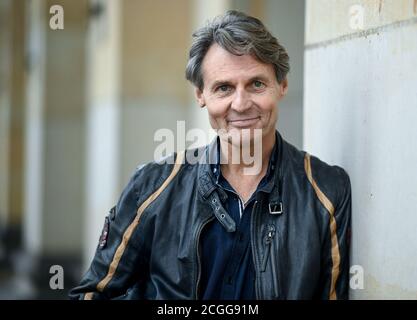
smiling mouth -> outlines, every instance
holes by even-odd
[[[259,121],[260,117],[255,117],[251,118],[239,119],[229,120],[228,123],[235,127],[241,128],[250,127],[252,126]]]

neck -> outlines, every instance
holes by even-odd
[[[262,137],[261,150],[261,159],[254,153],[259,152],[255,146],[254,139],[249,142],[251,158],[254,162],[247,162],[242,160],[245,156],[242,149],[242,145],[235,145],[225,140],[220,139],[220,149],[221,169],[223,173],[227,173],[236,176],[243,176],[245,172],[245,169],[253,168],[255,166],[260,166],[256,162],[261,162],[261,166],[260,170],[255,170],[253,176],[262,176],[266,173],[270,158],[276,139],[275,130],[272,133]],[[239,155],[239,160],[236,164],[234,160],[235,155]]]

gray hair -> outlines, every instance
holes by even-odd
[[[193,83],[197,87],[202,90],[204,86],[202,72],[202,62],[210,46],[214,43],[216,43],[229,52],[235,55],[242,55],[249,54],[254,56],[261,62],[273,65],[278,83],[284,80],[290,69],[289,62],[289,57],[284,47],[280,45],[277,39],[270,33],[259,19],[249,16],[241,12],[231,10],[222,15],[217,17],[210,22],[205,26],[193,33],[193,41],[189,53],[189,59],[186,68],[186,79]]]

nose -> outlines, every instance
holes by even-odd
[[[246,90],[242,88],[237,88],[233,97],[232,103],[231,104],[231,108],[237,112],[241,113],[245,111],[250,108],[250,96],[248,92],[246,92]]]

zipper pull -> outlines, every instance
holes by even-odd
[[[262,258],[261,272],[265,272],[267,264],[271,249],[271,244],[273,239],[275,235],[275,226],[273,225],[269,225],[268,227],[268,231],[264,241],[266,246],[265,247],[265,251],[263,259]]]
[[[268,231],[265,242],[269,243],[271,242],[275,235],[276,229],[275,230],[275,225],[272,224],[268,226]]]

